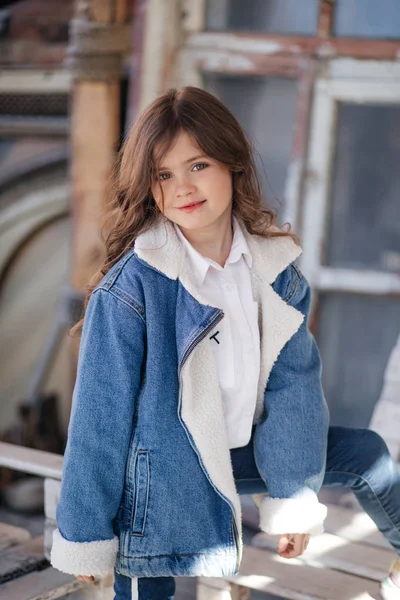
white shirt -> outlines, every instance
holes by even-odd
[[[258,304],[253,300],[250,276],[252,258],[246,241],[236,219],[233,216],[233,239],[230,253],[223,268],[211,259],[203,256],[189,243],[175,223],[175,229],[185,248],[193,270],[195,285],[204,298],[213,306],[221,308],[226,313],[224,317],[208,335],[215,361],[221,391],[224,414],[230,448],[245,446],[250,440],[256,402],[260,364],[260,340],[258,322]]]

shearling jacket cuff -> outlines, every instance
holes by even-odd
[[[290,499],[286,498],[280,499],[262,495],[253,495],[254,502],[259,506],[260,516],[260,529],[265,532],[272,535],[280,535],[286,533],[307,533],[313,535],[319,535],[324,532],[323,523],[327,513],[327,507],[319,502],[316,495],[314,500],[309,498],[305,499],[298,498]]]
[[[98,576],[105,576],[113,570],[116,560],[118,548],[118,539],[115,535],[113,539],[88,542],[72,542],[65,539],[61,534],[57,528],[53,533],[53,541],[50,558],[51,565],[61,571],[66,573],[75,575]]]

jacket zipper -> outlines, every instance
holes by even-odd
[[[236,567],[235,571],[238,572],[239,571],[239,567],[242,559],[242,544],[239,539],[238,531],[235,517],[233,517],[233,523],[234,529],[235,539],[237,550],[237,558]]]
[[[186,351],[183,357],[180,365],[178,374],[179,382],[179,410],[181,405],[182,388],[182,384],[181,375],[183,367],[186,361],[193,350],[204,338],[214,326],[220,322],[224,316],[224,312],[220,312],[218,315],[202,333],[199,337],[195,339]],[[236,546],[237,552],[237,556],[236,571],[238,571],[242,556],[242,546],[240,542],[238,532],[234,510],[231,506],[233,514],[233,520],[235,539]]]
[[[209,332],[215,325],[221,321],[224,316],[224,312],[220,312],[217,317],[211,323],[203,332],[199,337],[195,339],[186,351],[182,359],[181,364],[179,370],[179,381],[181,385],[181,372],[184,365],[188,357],[198,343],[200,343]]]

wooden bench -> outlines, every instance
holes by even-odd
[[[24,529],[0,523],[0,600],[49,600],[65,597],[74,592],[74,600],[113,600],[113,575],[103,578],[94,585],[78,580],[74,576],[63,573],[52,567],[49,562],[53,531],[56,526],[56,508],[58,501],[61,481],[63,456],[0,442],[0,466],[42,477],[44,478],[45,516],[44,535],[33,539],[29,532]]]
[[[256,590],[291,600],[358,600],[379,599],[379,583],[386,574],[394,557],[394,551],[379,532],[371,519],[363,512],[350,510],[339,506],[330,505],[325,525],[326,533],[312,539],[308,548],[302,557],[289,560],[279,557],[276,551],[277,538],[259,532],[252,538],[251,545],[245,547],[239,576],[221,579],[199,578],[197,584],[197,600],[249,600],[251,590]],[[243,498],[244,519],[256,529],[258,525],[258,517],[257,510],[249,497]]]
[[[365,600],[379,598],[379,583],[386,573],[395,554],[366,513],[351,510],[330,504],[325,525],[326,533],[311,540],[309,547],[302,557],[289,560],[280,558],[276,551],[277,539],[260,532],[253,536],[250,546],[245,547],[239,576],[220,579],[201,577],[197,579],[197,600],[249,600],[252,589],[290,600]],[[51,567],[48,562],[55,524],[55,512],[58,501],[62,470],[62,456],[0,442],[0,465],[39,476],[44,478],[45,502],[45,521],[44,536],[32,539],[29,533],[18,527],[0,525],[0,600],[49,600],[62,597],[75,592],[74,600],[80,598],[88,600],[113,600],[112,578],[108,577],[93,585],[82,582]],[[258,511],[250,497],[242,497],[244,522],[258,530]]]

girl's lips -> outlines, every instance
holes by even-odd
[[[203,205],[206,201],[207,200],[204,200],[202,201],[184,206],[185,207],[180,207],[179,210],[181,210],[185,212],[191,212],[197,209]]]

